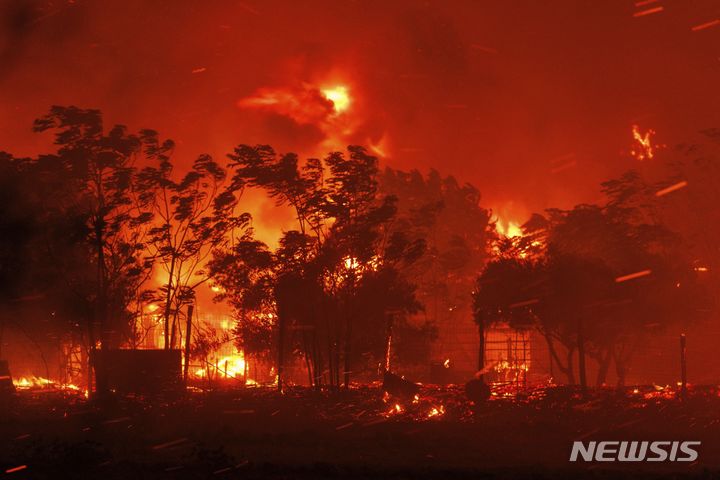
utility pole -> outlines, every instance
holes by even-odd
[[[581,387],[583,392],[586,392],[587,388],[586,370],[585,353],[585,345],[583,327],[583,323],[582,319],[578,319],[577,337],[578,349],[578,362],[580,382]]]
[[[686,336],[684,333],[680,335],[680,353],[681,375],[681,398],[684,399],[687,393],[687,378],[686,345]]]
[[[191,342],[192,320],[194,306],[190,303],[187,310],[187,317],[185,345],[185,359],[183,375],[183,379],[186,387],[188,379],[190,358]]]

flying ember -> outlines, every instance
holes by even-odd
[[[636,145],[631,151],[631,155],[639,160],[652,159],[655,153],[655,147],[652,143],[652,138],[656,132],[650,128],[643,134],[641,133],[638,125],[632,125],[632,135]]]

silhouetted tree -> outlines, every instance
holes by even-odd
[[[135,156],[140,150],[139,137],[127,133],[126,127],[117,125],[105,133],[100,112],[96,110],[85,110],[74,107],[52,107],[49,114],[37,120],[34,127],[37,132],[54,130],[58,153],[41,157],[38,161],[41,168],[49,168],[57,176],[53,181],[66,183],[58,192],[63,198],[57,198],[54,207],[63,208],[77,219],[83,219],[85,239],[92,252],[92,262],[96,270],[95,293],[94,297],[95,313],[93,325],[88,328],[89,343],[92,350],[98,340],[103,348],[120,345],[119,332],[127,331],[130,321],[127,309],[132,295],[146,278],[153,264],[144,256],[143,229],[153,217],[148,204],[137,192]]]
[[[358,358],[353,352],[366,352],[367,343],[377,346],[377,337],[365,334],[376,330],[376,321],[389,310],[414,311],[419,307],[413,296],[413,287],[395,273],[399,267],[415,262],[423,250],[423,242],[410,240],[403,232],[391,227],[396,211],[396,198],[378,194],[377,159],[360,147],[349,146],[347,156],[339,152],[330,153],[324,160],[310,159],[301,167],[295,154],[278,155],[268,146],[252,147],[241,145],[231,154],[234,185],[262,188],[281,205],[289,205],[295,212],[298,229],[285,232],[278,248],[271,256],[273,266],[264,270],[271,271],[273,305],[277,319],[279,388],[282,388],[285,344],[292,341],[287,332],[300,332],[299,349],[306,358],[311,382],[318,384],[326,369],[330,384],[339,385],[342,371],[345,385],[349,385],[351,370]],[[244,265],[235,270],[242,273],[248,261],[237,248],[229,255],[218,252],[215,271],[226,268],[228,261]],[[243,292],[243,282],[225,278],[221,274],[216,277],[219,285],[231,295]],[[404,292],[395,296],[387,294],[360,302],[360,293],[380,284],[385,292]],[[264,276],[262,291],[269,292]],[[256,245],[250,259],[259,252]]]
[[[490,263],[480,277],[475,295],[476,321],[488,324],[502,321],[514,326],[532,324],[544,335],[553,358],[570,383],[574,383],[573,354],[579,352],[580,383],[586,385],[584,359],[586,354],[599,363],[597,383],[604,383],[610,362],[614,360],[619,384],[624,383],[627,367],[637,346],[651,333],[674,323],[690,321],[700,316],[703,309],[687,312],[687,304],[706,304],[706,296],[677,237],[630,201],[636,178],[630,176],[618,183],[611,183],[607,206],[579,205],[569,211],[549,210],[547,220],[536,216],[533,220],[534,229],[524,228],[538,242],[542,242],[542,252],[528,256],[514,244],[508,254]],[[556,340],[566,348],[566,361],[562,362],[554,345]],[[637,278],[626,277],[638,273]]]
[[[490,212],[480,205],[481,196],[476,188],[468,184],[460,185],[454,177],[443,177],[433,169],[425,176],[416,170],[407,172],[386,168],[380,178],[381,192],[398,197],[398,214],[393,222],[395,228],[404,232],[408,238],[425,242],[427,247],[422,257],[409,268],[403,269],[402,275],[417,286],[416,295],[420,303],[424,305],[424,320],[428,325],[420,327],[429,334],[441,325],[446,334],[455,330],[454,323],[470,321],[472,316],[471,293],[474,288],[476,276],[490,257],[490,250],[495,234]],[[458,339],[451,336],[451,341]]]
[[[166,281],[157,291],[157,299],[163,311],[164,335],[164,348],[175,348],[177,344],[178,319],[183,306],[194,301],[196,288],[209,279],[203,269],[213,250],[222,247],[229,239],[229,235],[243,235],[242,231],[250,224],[250,214],[236,212],[241,190],[233,183],[225,184],[226,171],[208,155],[201,155],[194,162],[190,171],[176,181],[170,156],[173,146],[171,142],[160,143],[155,132],[147,130],[142,132],[142,141],[145,154],[153,161],[153,165],[143,168],[139,175],[150,206],[156,220],[149,232],[148,245],[150,257],[157,261],[164,271]]]

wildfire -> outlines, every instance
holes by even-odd
[[[13,379],[13,383],[16,389],[22,390],[39,389],[52,389],[67,390],[80,392],[84,391],[79,386],[71,383],[67,383],[57,382],[43,377],[31,376],[26,377],[21,377]]]
[[[15,387],[20,389],[39,388],[44,388],[48,387],[54,383],[48,379],[41,377],[33,377],[21,377],[13,380]]]
[[[245,375],[246,362],[242,350],[236,354],[224,356],[220,358],[213,364],[209,365],[205,368],[199,368],[194,371],[194,375],[198,378],[203,378],[212,377],[215,379],[228,379],[243,378]]]
[[[327,97],[325,93],[314,87],[306,85],[294,88],[278,88],[264,87],[259,89],[251,96],[241,99],[237,104],[242,108],[248,108],[269,111],[288,117],[300,124],[324,124],[337,111],[337,107],[331,98]]]
[[[545,242],[542,233],[532,232],[528,233],[524,231],[520,223],[510,220],[504,220],[498,217],[494,223],[495,228],[498,238],[493,247],[494,254],[506,254],[502,252],[512,251],[513,256],[523,259],[531,258],[541,252],[544,247]],[[506,250],[509,246],[510,250]]]
[[[344,265],[347,270],[355,270],[359,268],[360,264],[357,258],[351,257],[346,257],[344,260]]]
[[[650,159],[654,157],[657,145],[652,145],[652,138],[656,132],[650,128],[643,134],[641,133],[638,125],[632,125],[632,133],[633,139],[636,143],[636,147],[630,152],[632,156],[639,160]]]
[[[240,354],[227,356],[220,359],[218,363],[220,367],[220,373],[225,377],[233,377],[244,376],[245,372],[245,360],[244,356],[241,352]]]
[[[519,237],[523,236],[523,233],[521,227],[518,223],[511,221],[503,221],[498,219],[495,225],[497,233],[505,237],[510,238]]]
[[[429,413],[428,414],[428,418],[431,418],[444,415],[445,413],[445,409],[444,405],[440,405],[439,407],[432,407]]]
[[[496,372],[501,373],[507,372],[513,370],[528,372],[529,370],[529,365],[526,363],[511,363],[505,360],[501,360],[495,364],[493,368]]]
[[[334,279],[330,278],[326,279],[328,285],[333,284],[333,280],[338,281],[343,281],[350,277],[350,275],[357,279],[361,278],[366,273],[373,271],[377,271],[380,266],[380,259],[376,256],[367,261],[361,261],[357,258],[348,256],[343,258],[341,264],[344,269],[345,270],[334,275]]]
[[[323,137],[312,150],[314,155],[323,155],[330,151],[340,151],[350,144],[366,145],[373,154],[385,157],[390,155],[390,140],[386,133],[358,138],[358,134],[366,130],[364,126],[367,120],[361,108],[354,108],[360,103],[352,87],[351,82],[345,80],[341,82],[336,78],[322,80],[318,82],[303,82],[292,85],[260,87],[250,95],[238,100],[237,107],[244,109],[270,113],[286,117],[300,125],[312,125],[323,133]]]
[[[332,102],[335,113],[339,114],[345,112],[348,108],[350,104],[350,98],[347,87],[343,86],[337,86],[321,90],[324,97]]]

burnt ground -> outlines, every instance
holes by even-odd
[[[195,392],[177,400],[120,397],[101,407],[74,393],[23,391],[0,414],[0,475],[9,478],[100,478],[104,479],[185,478],[262,478],[279,479],[390,478],[394,479],[595,478],[715,478],[720,476],[720,396],[715,388],[697,388],[682,402],[671,392],[650,388],[619,394],[612,390],[593,391],[583,398],[577,391],[560,388],[537,389],[527,396],[503,398],[502,391],[478,408],[466,400],[460,387],[424,387],[417,402],[384,398],[379,385],[356,387],[347,392],[318,392],[294,387],[282,395],[269,388],[249,388],[209,392]],[[568,463],[572,440],[702,440],[697,463],[618,464]]]

